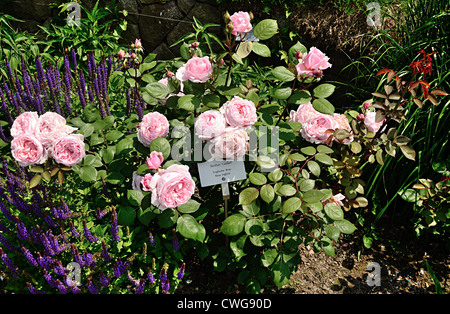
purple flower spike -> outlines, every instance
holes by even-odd
[[[23,253],[27,259],[30,263],[31,264],[36,267],[39,267],[39,265],[38,263],[32,254],[28,249],[23,246],[22,245],[21,249]]]
[[[15,266],[9,257],[8,257],[1,247],[0,248],[0,256],[2,260],[5,264],[8,269],[14,277],[18,277],[18,276],[17,272],[18,268],[16,265]]]
[[[94,242],[98,241],[99,238],[92,235],[88,227],[87,226],[86,222],[83,218],[82,223],[83,221],[83,228],[84,234],[86,238],[89,242]]]
[[[26,284],[31,294],[45,294],[45,292],[42,292],[42,291],[35,288],[31,283],[27,282]]]
[[[119,241],[120,239],[118,231],[117,218],[117,214],[115,210],[113,209],[112,215],[111,218],[111,228],[112,236],[115,241]]]

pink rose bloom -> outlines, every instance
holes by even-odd
[[[162,210],[169,208],[174,208],[187,202],[193,194],[195,190],[195,183],[190,175],[188,166],[174,164],[165,169],[160,169],[152,178],[148,187],[152,192],[152,198],[151,200],[152,204]]]
[[[333,116],[325,114],[319,114],[309,119],[307,123],[303,124],[300,132],[303,138],[309,142],[317,144],[322,144],[327,143],[328,138],[333,133],[326,133],[327,130],[335,130],[339,126],[337,121]]]
[[[219,111],[215,110],[208,110],[199,115],[200,116],[196,119],[195,126],[195,130],[198,137],[203,140],[210,140],[214,137],[219,136],[224,132],[226,126],[226,122],[225,118]]]
[[[146,165],[147,165],[149,169],[157,169],[160,167],[164,160],[163,156],[161,152],[153,151],[152,151],[146,161]]]
[[[337,129],[344,129],[350,133],[350,134],[349,138],[346,139],[342,142],[345,144],[350,144],[353,140],[354,139],[352,129],[348,121],[347,117],[343,114],[334,114],[334,117],[338,125]]]
[[[240,11],[235,13],[230,17],[230,19],[233,24],[233,29],[232,34],[236,36],[239,33],[244,33],[248,32],[252,29],[252,25],[250,21],[251,19],[249,13]]]
[[[153,177],[150,173],[146,174],[145,175],[140,182],[143,191],[151,191],[151,187],[150,184]]]
[[[195,56],[188,60],[184,66],[178,69],[176,76],[180,81],[185,81],[189,80],[195,83],[203,83],[207,81],[210,77],[213,71],[211,63],[208,56],[200,58]]]
[[[243,128],[231,127],[226,127],[224,132],[219,136],[213,138],[210,142],[211,145],[210,150],[212,157],[219,159],[238,159],[244,156],[248,152],[249,148],[249,137],[247,133]]]
[[[162,104],[165,105],[168,99],[173,96],[181,97],[185,95],[183,92],[184,86],[184,85],[181,81],[180,84],[180,91],[178,94],[170,93],[165,99],[161,99],[157,100]],[[166,77],[158,81],[160,83],[166,86],[168,86],[168,77]]]
[[[141,183],[144,177],[139,175],[138,175],[136,171],[134,171],[132,175],[132,188],[133,190],[137,190],[141,192],[142,192],[141,185]]]
[[[364,120],[364,124],[368,131],[373,133],[377,133],[382,125],[384,124],[385,120],[384,118],[381,122],[376,122],[376,112],[374,111],[370,111],[372,112],[367,112],[365,117]]]
[[[309,119],[310,119],[314,116],[322,114],[321,113],[314,109],[310,101],[307,103],[303,104],[298,107],[297,111],[291,110],[290,115],[290,120],[288,121],[298,122],[302,124],[302,125],[307,123]]]
[[[143,118],[142,122],[136,127],[138,128],[137,137],[138,139],[144,146],[149,147],[152,141],[158,137],[167,137],[169,130],[169,122],[165,116],[158,112],[153,112],[146,114]]]
[[[303,55],[296,67],[298,74],[301,75],[305,74],[307,76],[311,76],[316,75],[318,76],[322,74],[322,71],[330,67],[329,58],[318,49],[312,46],[309,53]]]
[[[34,135],[36,131],[38,123],[39,116],[38,116],[37,112],[24,112],[17,117],[13,123],[13,124],[10,131],[11,135],[15,138],[26,134],[30,134]]]
[[[39,117],[37,127],[36,136],[41,142],[43,146],[47,149],[52,147],[54,141],[62,137],[70,134],[77,129],[66,125],[66,119],[59,114],[52,112],[47,112]]]
[[[73,166],[81,162],[85,155],[85,150],[84,137],[78,133],[74,135],[68,135],[60,138],[55,141],[52,148],[52,155],[55,161],[68,167]]]
[[[15,160],[22,166],[26,166],[44,163],[47,158],[47,154],[44,148],[38,139],[33,135],[29,134],[25,134],[18,137],[14,138],[11,143],[12,155]]]
[[[141,50],[143,48],[142,43],[140,39],[136,39],[134,45],[136,49]]]
[[[124,52],[126,51],[120,50],[119,50],[117,54],[117,55],[119,58],[120,59],[124,58],[126,53]]]
[[[232,100],[227,102],[221,107],[220,112],[223,113],[227,122],[230,126],[239,127],[248,127],[254,124],[257,120],[256,108],[253,102],[239,97],[235,96]]]

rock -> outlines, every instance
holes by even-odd
[[[142,40],[143,40],[144,48],[149,51],[156,49],[165,39],[166,35],[178,24],[178,20],[182,19],[183,15],[176,5],[175,1],[171,1],[165,4],[154,4],[143,7],[141,11],[141,16],[139,22],[139,27]]]
[[[177,1],[178,7],[183,14],[187,15],[193,6],[195,5],[196,1],[194,0],[179,0]]]
[[[128,22],[138,23],[139,17],[139,10],[137,2],[137,0],[118,0],[117,5],[118,9],[121,10],[126,10],[128,13],[128,17],[127,15],[126,19]]]
[[[175,56],[169,48],[165,43],[163,43],[160,45],[155,49],[151,52],[157,54],[157,59],[162,60],[169,60],[174,58]]]
[[[170,0],[139,0],[141,4],[163,4],[169,1]]]

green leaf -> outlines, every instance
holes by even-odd
[[[105,138],[109,141],[115,141],[124,136],[125,135],[121,132],[117,130],[110,130],[105,136]]]
[[[335,221],[334,225],[343,233],[346,234],[352,234],[356,229],[355,225],[350,222],[350,221],[343,219],[344,220]]]
[[[407,145],[401,145],[403,146],[399,146],[402,152],[406,158],[411,160],[415,161],[416,154],[415,150],[411,147]]]
[[[312,155],[316,154],[316,150],[315,148],[311,146],[306,146],[308,147],[302,147],[300,150],[303,154],[312,156]]]
[[[135,220],[136,216],[136,211],[131,207],[126,206],[124,207],[120,207],[117,214],[117,221],[118,225],[124,226],[128,226],[133,224]]]
[[[255,185],[264,185],[267,181],[267,180],[266,176],[260,173],[251,173],[250,175],[249,173],[249,178],[250,182],[254,184]]]
[[[317,98],[319,99],[315,99],[312,104],[314,109],[315,109],[321,113],[330,115],[334,114],[335,109],[333,105],[327,100],[322,98]]]
[[[255,188],[254,187],[250,187],[245,189],[239,194],[239,204],[242,205],[248,205],[252,203],[259,195],[259,191]]]
[[[270,185],[264,185],[262,188],[261,186],[260,195],[264,202],[269,203],[274,199],[275,195],[275,193],[273,187]]]
[[[262,40],[266,40],[270,38],[275,35],[278,31],[278,25],[276,20],[270,19],[265,19],[260,22],[254,27],[254,36],[259,39]]]
[[[243,231],[246,221],[246,217],[241,214],[234,214],[225,219],[222,224],[221,231],[224,234],[230,236],[234,236],[238,234]]]
[[[246,234],[250,236],[258,236],[262,234],[264,230],[264,223],[259,219],[255,219],[249,219],[245,224],[244,229]]]
[[[318,163],[312,160],[310,160],[307,164],[308,169],[310,170],[312,174],[313,174],[317,177],[319,177],[321,172],[321,169]]]
[[[40,174],[36,174],[30,181],[30,186],[29,184],[30,189],[33,188],[39,184],[41,180],[42,176]]]
[[[317,147],[317,151],[320,153],[326,154],[330,154],[334,153],[334,150],[331,148],[327,146],[323,145],[318,145]]]
[[[287,82],[291,81],[295,79],[295,75],[285,67],[282,66],[278,66],[272,70],[272,73],[275,77],[276,78],[280,80],[280,81]]]
[[[282,210],[283,214],[288,214],[294,212],[300,208],[302,204],[300,198],[296,197],[292,197],[285,201],[282,207]]]
[[[275,261],[278,256],[278,251],[275,249],[268,249],[263,253],[261,261],[264,267],[270,267]]]
[[[303,53],[307,53],[307,49],[306,46],[305,46],[299,42],[298,42],[290,48],[288,52],[289,57],[289,61],[292,61],[295,57],[296,53],[300,51]]]
[[[193,95],[187,95],[180,97],[178,100],[178,108],[188,111],[193,111],[201,105],[201,103],[199,99]]]
[[[83,181],[88,182],[92,182],[96,181],[97,174],[97,170],[93,167],[89,165],[86,165],[82,167],[80,171],[80,177]]]
[[[329,166],[333,166],[334,164],[334,163],[331,157],[323,153],[317,153],[314,158],[318,161],[324,164]]]
[[[307,192],[303,193],[303,201],[307,202],[308,203],[314,203],[320,201],[321,201],[324,196],[324,194],[323,192],[319,190],[313,189],[314,190],[305,191]]]
[[[334,85],[325,83],[327,84],[321,84],[315,88],[314,87],[313,93],[314,97],[319,98],[326,98],[332,95],[335,90],[336,87]]]
[[[299,91],[295,91],[291,96],[289,99],[289,101],[290,103],[294,103],[298,105],[304,104],[310,102],[312,98],[308,90],[301,90]]]
[[[297,192],[296,188],[291,185],[285,184],[286,185],[282,185],[279,189],[278,187],[277,193],[283,196],[292,196]]]
[[[172,226],[177,222],[178,216],[177,212],[175,210],[167,209],[166,208],[159,216],[158,214],[158,218],[159,226],[162,228],[168,228]]]
[[[290,87],[285,87],[283,88],[278,88],[274,89],[273,93],[273,97],[277,99],[283,100],[287,99],[291,96],[292,90]]]
[[[304,179],[299,183],[299,187],[300,191],[305,192],[311,190],[315,187],[315,181],[311,179]]]
[[[289,266],[285,263],[281,261],[277,261],[279,262],[275,262],[271,270],[271,276],[274,282],[277,286],[279,288],[289,283],[290,277],[290,271]]]
[[[327,203],[324,208],[324,210],[327,215],[327,216],[336,221],[345,219],[344,218],[344,213],[340,206],[337,205],[333,203]]]
[[[182,213],[192,213],[198,210],[199,209],[201,204],[198,202],[192,199],[189,200],[183,204],[178,206],[178,210]]]
[[[137,190],[128,190],[127,193],[127,198],[129,202],[132,206],[140,206],[143,198],[145,198],[144,197],[143,193]]]
[[[241,59],[243,59],[247,57],[252,51],[253,47],[253,43],[250,41],[245,41],[240,43],[236,53],[238,54]]]
[[[177,221],[177,231],[184,237],[190,239],[196,240],[202,242],[204,241],[206,234],[204,226],[196,221],[196,219],[192,216],[188,214],[187,214],[180,216]]]
[[[263,57],[269,57],[271,56],[271,52],[269,48],[264,44],[257,42],[253,42],[253,51],[254,53]]]
[[[149,93],[150,95],[151,96],[157,99],[165,99],[169,93],[170,92],[168,88],[168,87],[161,83],[157,82],[152,82],[148,84],[147,84],[145,88],[145,91]]]
[[[166,138],[160,137],[158,137],[151,142],[150,147],[150,152],[155,151],[162,153],[164,160],[168,160],[167,159],[170,155],[171,151],[171,147],[169,142]]]
[[[84,137],[88,137],[92,135],[94,131],[94,127],[93,125],[88,123],[89,124],[85,124],[80,128],[80,132],[82,133]]]
[[[119,142],[116,146],[116,154],[125,153],[127,153],[133,149],[134,142],[133,144],[133,139],[129,137],[127,137],[123,139],[119,141]]]

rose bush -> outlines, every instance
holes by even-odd
[[[223,43],[195,18],[194,32],[181,38],[180,58],[165,61],[157,60],[154,54],[144,56],[141,42],[137,39],[128,52],[120,51],[106,57],[89,54],[86,58],[86,71],[70,69],[69,58],[63,57],[62,81],[57,84],[61,89],[50,88],[58,76],[54,67],[42,68],[37,57],[36,77],[24,70],[22,94],[17,89],[17,96],[30,101],[26,109],[11,97],[2,97],[2,121],[12,121],[0,124],[4,154],[0,192],[2,260],[8,271],[9,288],[19,292],[46,293],[166,293],[174,291],[190,267],[187,257],[193,254],[211,263],[216,271],[231,270],[237,274],[237,280],[249,293],[258,293],[272,283],[280,287],[287,283],[300,262],[299,245],[310,245],[315,250],[334,255],[334,245],[342,236],[353,233],[357,226],[349,210],[368,206],[362,169],[365,162],[382,164],[385,154],[394,155],[398,148],[408,159],[414,160],[415,154],[406,136],[397,134],[395,124],[404,117],[400,103],[406,92],[393,93],[394,87],[385,87],[385,92],[374,92],[374,99],[354,110],[338,113],[328,99],[336,89],[334,85],[321,82],[332,62],[324,53],[313,47],[309,49],[299,43],[280,53],[287,65],[262,67],[249,61],[250,53],[258,57],[270,57],[270,48],[263,42],[278,33],[277,21],[269,19],[251,23],[253,15],[243,12],[225,16],[226,31]],[[230,183],[230,199],[224,200],[221,185],[203,187],[199,177],[198,164],[211,158],[244,160],[246,179]],[[68,264],[75,261],[81,268],[81,283],[73,282]],[[215,40],[223,50],[217,53],[212,50],[211,40]],[[256,38],[248,41],[244,33],[251,30]],[[5,84],[5,95],[18,86]],[[396,78],[398,90],[404,88],[400,78]],[[391,81],[396,76],[387,74]],[[36,113],[25,113],[34,108]]]

